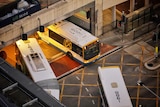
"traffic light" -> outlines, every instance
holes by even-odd
[[[91,14],[90,11],[87,11],[86,14],[87,19],[89,19]]]
[[[123,13],[121,20],[124,24],[126,22],[126,18],[124,14]]]
[[[23,33],[25,34],[22,34],[22,40],[27,40],[28,36],[27,38],[27,34]]]
[[[40,25],[39,28],[40,32],[44,32],[44,26]]]

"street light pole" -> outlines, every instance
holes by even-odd
[[[154,53],[155,57],[155,61],[157,61],[158,55],[158,36],[160,32],[159,31],[160,23],[159,23],[156,28],[156,40],[155,51],[155,55]]]

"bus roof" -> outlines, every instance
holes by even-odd
[[[110,66],[108,67],[98,67],[98,72],[100,80],[101,81],[104,92],[105,95],[108,102],[109,107],[132,107],[132,105],[127,89],[122,76],[120,68],[117,66]]]
[[[90,33],[86,31],[78,26],[70,22],[65,20],[66,21],[61,21],[52,25],[51,25],[47,28],[62,36],[63,37],[68,39],[75,44],[81,47],[86,46],[88,44],[89,44],[94,41],[98,40],[98,38],[94,36]]]
[[[26,41],[20,40],[16,41],[16,44],[19,49],[19,50],[21,53],[27,67],[31,75],[33,80],[34,80],[34,82],[42,81],[43,80],[56,78],[56,77],[47,60],[36,39],[34,38],[28,38],[28,40]]]

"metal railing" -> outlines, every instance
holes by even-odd
[[[150,22],[138,28],[133,30],[133,39],[136,39],[141,36],[147,33],[148,33],[156,28],[156,27],[155,23]]]

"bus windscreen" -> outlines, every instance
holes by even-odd
[[[93,58],[93,57],[98,55],[100,51],[99,46],[99,41],[98,43],[97,41],[93,43],[89,45],[88,44],[84,50],[84,58],[85,60],[89,60],[89,59]]]

